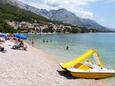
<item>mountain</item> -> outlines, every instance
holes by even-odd
[[[110,29],[101,25],[94,21],[90,19],[87,19],[81,18],[77,16],[73,13],[65,9],[52,10],[48,11],[45,9],[38,9],[39,7],[38,5],[38,8],[36,8],[32,6],[28,5],[16,0],[13,0],[11,4],[20,8],[33,12],[37,14],[45,17],[54,21],[60,21],[61,22],[70,24],[75,25],[79,25],[83,27],[89,28],[90,29],[94,29],[92,28],[99,30],[106,31],[110,31]]]
[[[78,25],[89,28],[90,29],[94,28],[95,29],[105,31],[109,31],[109,29],[103,26],[92,20],[88,19],[81,18],[77,16],[73,13],[65,9],[53,10],[48,11],[41,9],[41,11],[39,11],[39,14],[47,16],[49,19],[59,21],[70,24],[77,25]]]
[[[93,21],[89,19],[83,19],[78,17],[74,14],[70,12],[65,9],[53,10],[48,11],[44,9],[39,9],[28,5],[23,3],[16,0],[1,0],[0,3],[0,31],[2,31],[3,32],[5,28],[11,27],[7,25],[6,20],[15,21],[23,21],[34,22],[34,20],[35,20],[41,24],[39,25],[47,25],[52,22],[52,23],[58,25],[56,24],[61,24],[67,26],[68,26],[68,25],[72,27],[71,31],[69,32],[73,33],[82,32],[80,33],[84,32],[88,32],[92,31],[95,32],[100,31],[98,32],[103,31],[111,31]],[[10,30],[5,30],[5,32],[7,32]],[[3,27],[6,25],[8,27]]]
[[[75,25],[79,25],[83,27],[86,27],[90,29],[94,29],[92,28],[99,30],[106,31],[110,31],[110,29],[101,25],[94,21],[93,20],[81,18],[77,16],[73,13],[65,9],[53,10],[48,11],[45,9],[38,9],[39,7],[38,5],[38,8],[33,7],[18,1],[15,1],[15,3],[13,5],[17,6],[23,9],[33,12],[37,14],[45,17],[54,21],[60,21],[61,22],[70,24]]]
[[[62,21],[62,22],[71,24],[76,25],[82,25],[81,20],[80,22],[81,19],[74,14],[70,12],[65,9],[61,9],[57,10],[52,10],[48,12],[50,13],[47,13],[48,17],[52,20]]]

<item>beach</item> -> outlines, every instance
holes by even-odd
[[[113,78],[109,78],[97,80],[93,79],[86,79],[74,78],[69,75],[68,75],[64,72],[62,70],[59,65],[60,61],[54,58],[54,55],[48,54],[49,53],[44,53],[44,51],[35,48],[28,45],[28,47],[27,51],[19,50],[15,50],[11,49],[11,43],[7,43],[7,42],[3,45],[5,45],[5,49],[8,50],[4,53],[1,53],[0,51],[0,86],[114,86],[115,84],[111,82],[115,79]]]

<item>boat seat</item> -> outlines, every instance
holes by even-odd
[[[75,65],[74,68],[84,70],[88,70],[92,69],[92,68],[84,64],[80,63],[79,63]]]

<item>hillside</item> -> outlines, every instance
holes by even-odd
[[[89,31],[94,32],[101,32],[104,30],[98,30],[94,28],[90,28],[90,29],[84,26],[80,25],[72,25],[68,23],[70,22],[65,22],[63,23],[59,21],[55,20],[53,20],[53,21],[46,18],[41,15],[41,16],[35,13],[31,12],[30,8],[28,7],[31,7],[27,5],[27,7],[24,3],[24,5],[21,3],[23,5],[19,5],[19,4],[15,2],[11,2],[11,0],[4,0],[0,1],[0,32],[13,33],[18,31],[14,29],[14,28],[7,24],[6,20],[11,21],[19,22],[23,21],[33,23],[35,21],[41,25],[45,25],[49,26],[47,25],[51,23],[53,24],[53,26],[59,27],[61,23],[64,27],[65,25],[65,29],[62,30],[64,31],[55,31],[58,32],[64,32],[66,31],[70,33],[80,33],[91,32]],[[54,28],[49,27],[45,29],[45,32],[50,32],[51,28],[52,29]],[[70,29],[66,28],[69,26],[72,28]],[[26,6],[25,9],[23,6]],[[59,29],[61,29],[60,27]],[[29,10],[26,10],[27,9]]]
[[[86,27],[88,29],[94,29],[104,31],[111,31],[111,29],[103,26],[93,20],[89,19],[82,18],[77,16],[73,13],[67,10],[62,8],[62,9],[55,10],[51,10],[49,11],[44,8],[45,9],[39,9],[39,5],[38,8],[33,7],[18,1],[15,1],[15,3],[10,3],[13,5],[26,10],[33,12],[37,14],[45,17],[53,21],[59,21],[65,23],[71,24],[75,26],[76,25],[78,25],[82,27]]]
[[[52,20],[60,21],[66,23],[68,23],[74,25],[78,25],[83,26],[89,29],[93,28],[94,29],[105,31],[109,31],[109,28],[105,27],[94,21],[90,19],[87,19],[76,16],[75,14],[65,9],[52,10],[48,11],[44,9],[41,9],[39,12],[39,9],[37,13],[43,15],[45,16],[43,17],[46,17]]]
[[[6,20],[15,21],[25,21],[34,22],[34,20],[37,20],[37,22],[45,23],[46,21],[46,23],[50,21],[49,20],[41,16],[37,15],[36,14],[29,11],[26,11],[13,6],[7,3],[8,4],[4,4],[0,3],[0,32],[14,32],[17,30],[13,30],[12,27],[11,28],[8,24],[7,26]]]

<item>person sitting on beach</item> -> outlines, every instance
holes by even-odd
[[[5,39],[1,37],[0,38],[0,42],[5,42]]]
[[[24,45],[23,41],[20,41],[19,47],[24,47]]]
[[[24,44],[22,40],[21,40],[19,45],[19,49],[20,48],[24,50],[27,50],[27,46],[25,45]]]
[[[22,40],[19,39],[15,41],[15,45],[11,48],[14,49],[20,49],[27,50],[27,46],[25,45],[24,44]]]
[[[14,46],[11,48],[15,49],[18,49],[20,44],[20,39],[16,39],[14,43]]]
[[[4,49],[4,45],[0,42],[0,51],[2,52],[6,51]]]

